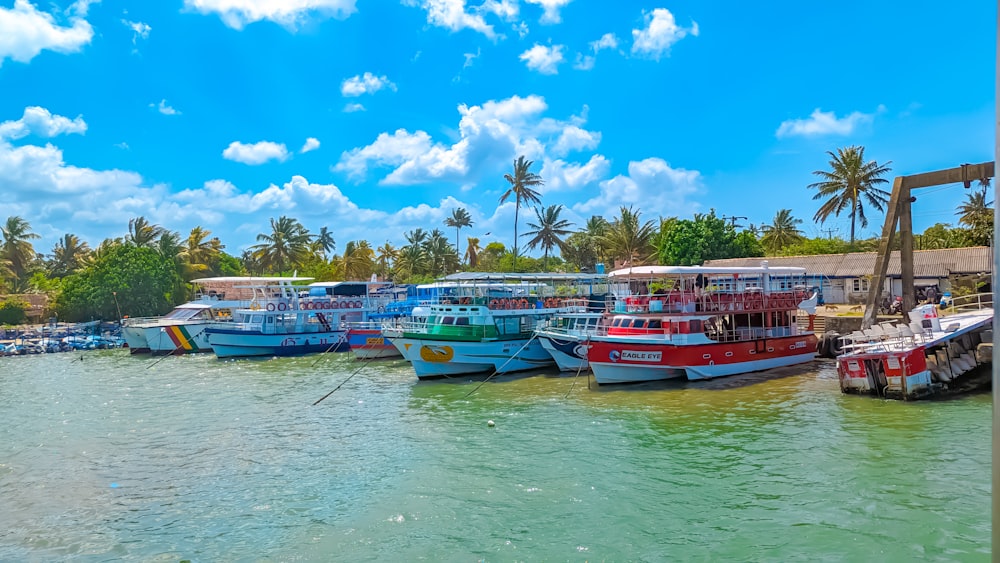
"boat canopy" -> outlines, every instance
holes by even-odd
[[[671,266],[652,265],[648,266],[638,266],[616,270],[609,273],[608,278],[651,277],[661,276],[666,277],[688,276],[737,275],[758,276],[764,274],[780,276],[785,275],[802,275],[806,274],[806,269],[801,267],[770,267],[766,266],[756,267],[714,267],[692,266]]]
[[[603,274],[585,273],[516,273],[494,272],[460,272],[443,277],[444,280],[452,282],[478,282],[493,281],[510,283],[515,281],[534,282],[554,281],[559,282],[574,282],[579,283],[591,281],[601,283],[606,281],[607,276]]]
[[[238,283],[255,284],[265,284],[279,282],[290,282],[309,281],[315,279],[311,277],[276,277],[254,276],[231,276],[227,277],[214,277],[193,279],[190,283],[201,284],[203,285],[215,283],[224,284]]]

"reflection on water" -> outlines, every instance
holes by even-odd
[[[539,372],[490,379],[417,382],[406,362],[360,363],[346,354],[250,361],[219,361],[210,356],[171,357],[159,362],[117,351],[0,359],[0,560],[41,560],[82,556],[97,559],[507,560],[742,559],[828,558],[833,559],[984,559],[989,549],[990,395],[912,404],[840,395],[833,363],[818,361],[807,369],[690,383],[667,382],[597,387],[588,376]],[[317,406],[310,405],[339,385],[343,385]]]

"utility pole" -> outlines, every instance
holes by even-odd
[[[820,229],[820,232],[826,232],[828,235],[828,239],[832,239],[832,234],[834,231],[834,229]]]
[[[724,221],[729,220],[731,223],[731,227],[734,228],[736,227],[736,221],[740,219],[748,219],[748,217],[738,216],[732,216],[730,217],[724,216],[720,218]]]

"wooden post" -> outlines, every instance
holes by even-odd
[[[910,189],[904,180],[900,188],[900,209],[899,220],[901,280],[902,286],[902,311],[904,315],[916,306],[914,281],[913,252],[913,237]]]
[[[886,217],[872,279],[870,280],[869,289],[862,325],[862,329],[870,328],[874,323],[878,310],[878,305],[888,266],[898,216],[904,176],[895,178],[889,202],[887,206]],[[906,203],[910,203],[907,197]]]

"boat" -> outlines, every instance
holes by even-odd
[[[134,318],[124,317],[121,323],[121,334],[132,354],[151,353],[156,355],[212,352],[205,330],[208,326],[231,320],[233,310],[242,307],[248,307],[258,296],[253,293],[253,288],[269,284],[297,281],[307,281],[313,278],[272,278],[232,276],[194,279],[190,283],[195,286],[195,297],[192,301],[178,305],[166,315],[156,317]],[[272,297],[265,297],[257,302],[262,306],[270,304],[276,307],[282,300]]]
[[[993,301],[992,294],[977,294],[952,298],[947,316],[940,316],[938,307],[933,304],[920,305],[908,314],[909,322],[883,323],[841,337],[841,353],[836,357],[838,376],[842,392],[905,400],[924,398],[940,394],[976,388],[989,373],[988,367],[992,366],[992,343]]]
[[[766,261],[759,267],[643,266],[615,270],[609,274],[609,283],[627,282],[627,292],[616,295],[615,310],[605,332],[590,336],[588,362],[599,385],[672,379],[700,380],[805,363],[814,359],[818,341],[812,327],[818,295],[805,285],[805,269],[794,267],[768,267]],[[809,318],[808,328],[798,329],[798,319],[801,309]]]
[[[346,338],[351,351],[357,359],[367,360],[376,359],[398,358],[402,356],[383,331],[384,327],[392,328],[397,326],[402,320],[411,316],[414,310],[420,308],[417,298],[417,286],[407,285],[379,289],[375,293],[391,296],[392,301],[378,308],[376,312],[368,314],[367,320],[348,324]]]
[[[295,356],[313,353],[342,352],[349,350],[347,339],[347,324],[368,321],[368,315],[389,303],[389,298],[374,295],[374,289],[390,284],[386,282],[367,282],[346,281],[342,282],[317,282],[303,288],[294,286],[289,282],[283,282],[274,290],[283,300],[277,304],[268,303],[266,307],[255,306],[235,310],[233,323],[217,323],[206,330],[211,348],[219,358],[267,356]]]
[[[403,322],[400,328],[384,330],[398,350],[413,367],[419,380],[483,373],[500,374],[546,367],[554,364],[553,358],[542,346],[534,331],[549,317],[572,310],[566,302],[583,297],[587,298],[606,290],[605,277],[592,274],[524,274],[467,272],[446,276],[439,287],[441,293],[437,302],[426,306],[426,320],[411,319]]]
[[[600,303],[595,306],[586,300],[572,300],[566,303],[568,310],[554,315],[545,321],[535,332],[536,336],[545,350],[551,355],[560,371],[578,372],[591,369],[587,358],[590,337],[599,333],[605,329],[604,322],[607,318],[604,304]]]

